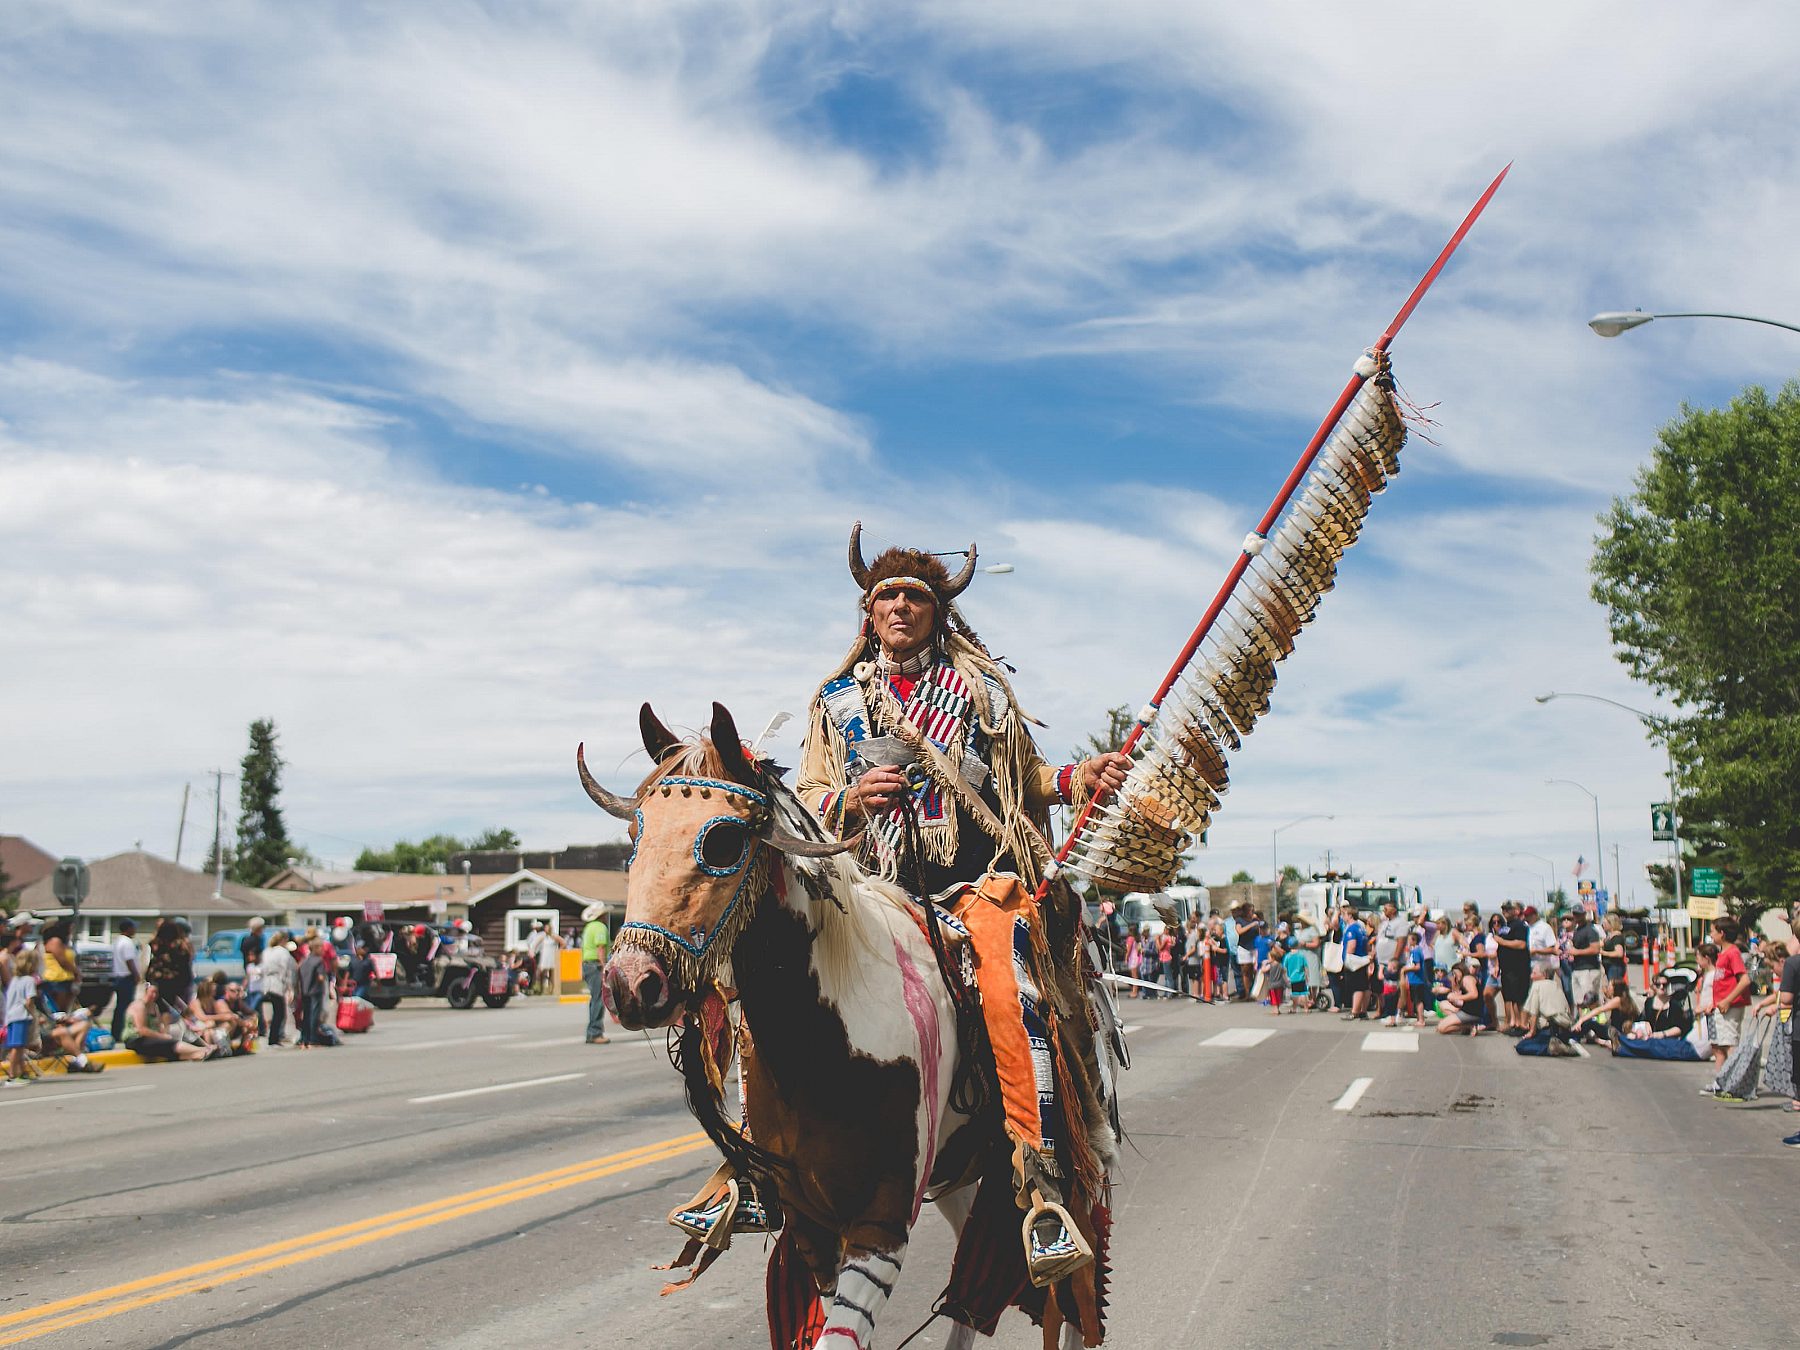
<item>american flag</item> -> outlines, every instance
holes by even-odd
[[[1584,873],[1586,869],[1585,860],[1583,856],[1578,855],[1572,870],[1572,876],[1579,879]]]

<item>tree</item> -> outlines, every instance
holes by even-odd
[[[1746,920],[1790,894],[1800,880],[1800,613],[1793,604],[1800,580],[1800,384],[1790,383],[1773,400],[1761,388],[1749,387],[1725,409],[1690,409],[1662,429],[1650,462],[1638,473],[1633,492],[1614,501],[1595,543],[1593,596],[1605,607],[1618,660],[1682,710],[1660,727],[1678,764],[1679,811],[1699,857],[1721,867],[1733,911]]]
[[[1278,898],[1293,899],[1297,896],[1298,888],[1306,879],[1298,867],[1292,864],[1282,865],[1277,887]]]
[[[249,747],[240,767],[240,817],[238,822],[236,848],[228,868],[231,879],[252,886],[261,885],[287,864],[295,849],[288,838],[278,800],[283,763],[277,752],[277,731],[271,719],[258,719],[249,725]]]
[[[1239,869],[1233,873],[1230,879],[1231,884],[1239,884],[1254,883],[1255,879],[1251,873],[1247,870]]]
[[[399,839],[390,849],[379,851],[365,848],[353,863],[356,870],[409,873],[444,872],[452,855],[460,852],[487,850],[515,851],[520,847],[517,835],[508,828],[490,827],[480,835],[465,841],[453,835],[440,833],[428,837],[417,843]]]

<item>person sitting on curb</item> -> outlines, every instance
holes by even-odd
[[[1448,1012],[1436,1027],[1439,1034],[1463,1034],[1475,1036],[1485,1029],[1486,1018],[1480,978],[1475,972],[1480,962],[1465,959],[1456,963],[1445,980],[1440,997]]]
[[[124,1045],[148,1063],[171,1060],[198,1061],[212,1057],[212,1052],[203,1047],[168,1035],[166,1017],[158,1001],[159,990],[153,982],[146,982],[139,987],[136,997],[127,1010]]]
[[[1657,976],[1653,982],[1651,996],[1638,1021],[1625,1028],[1613,1046],[1614,1056],[1663,1059],[1696,1063],[1700,1058],[1694,1046],[1686,1039],[1693,1026],[1694,1018],[1684,990],[1677,989],[1666,973]]]
[[[1610,1042],[1616,1041],[1623,1028],[1628,1028],[1641,1019],[1641,1012],[1631,992],[1628,980],[1622,978],[1613,981],[1606,999],[1596,1005],[1590,1004],[1577,1019],[1572,1029],[1573,1038],[1591,1042],[1603,1038]]]

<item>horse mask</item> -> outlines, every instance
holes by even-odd
[[[626,914],[604,976],[604,1000],[622,1026],[631,1029],[665,1026],[709,992],[739,933],[768,888],[776,851],[816,857],[843,851],[844,844],[796,838],[778,827],[773,801],[781,787],[746,754],[731,714],[715,702],[709,742],[684,743],[664,726],[646,702],[639,715],[644,747],[658,767],[633,799],[620,799],[594,781],[578,748],[577,767],[588,796],[613,816],[631,823]]]

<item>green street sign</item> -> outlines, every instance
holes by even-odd
[[[1652,841],[1671,842],[1675,839],[1675,817],[1672,803],[1666,802],[1651,803]]]
[[[1707,868],[1696,868],[1692,870],[1690,893],[1695,896],[1704,897],[1716,897],[1722,894],[1722,875],[1717,869]]]

